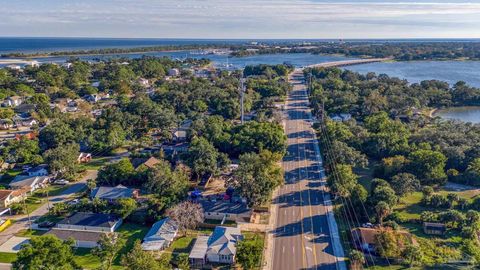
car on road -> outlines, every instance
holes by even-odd
[[[65,185],[69,184],[69,181],[68,181],[64,179],[58,179],[60,180],[55,180],[53,183],[53,184],[58,185]]]

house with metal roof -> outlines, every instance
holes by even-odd
[[[115,201],[119,199],[128,198],[134,198],[134,199],[138,197],[138,190],[136,189],[128,188],[122,185],[118,185],[114,187],[110,187],[104,186],[98,187],[92,190],[90,196],[92,199],[95,198],[111,201],[111,202]]]
[[[205,219],[222,220],[226,220],[238,222],[250,222],[252,214],[252,210],[244,203],[240,202],[232,202],[228,200],[202,200],[200,203],[204,211],[204,215]]]
[[[174,221],[169,218],[165,218],[155,223],[154,223],[148,233],[144,237],[142,245],[142,249],[148,251],[159,251],[164,249],[168,247],[173,241],[177,235],[178,231],[178,227]]]

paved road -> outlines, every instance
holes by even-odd
[[[80,191],[86,187],[86,181],[89,179],[95,179],[97,175],[98,171],[94,170],[89,170],[80,180],[72,184],[64,191],[60,195],[49,197],[49,204],[45,203],[39,207],[30,214],[30,219],[32,222],[42,216],[48,213],[48,207],[55,203],[62,202],[66,200],[71,196]],[[27,215],[18,215],[16,216],[8,217],[16,221],[12,225],[2,232],[0,232],[0,246],[21,230],[29,228],[29,221]]]
[[[285,173],[285,185],[278,190],[277,195],[273,200],[276,207],[276,217],[273,234],[273,263],[271,269],[280,270],[309,269],[324,269],[347,270],[343,258],[343,250],[341,246],[337,228],[333,215],[328,194],[324,193],[325,177],[321,161],[320,153],[314,131],[311,127],[312,120],[307,93],[305,87],[302,83],[303,75],[299,69],[292,76],[291,82],[294,88],[289,95],[286,105],[286,113],[285,128],[288,139],[288,150],[283,162]]]

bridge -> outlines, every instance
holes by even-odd
[[[340,61],[328,62],[310,65],[305,67],[306,68],[316,68],[321,67],[325,68],[334,67],[339,67],[364,64],[372,63],[389,61],[393,59],[394,58],[369,58],[371,59],[366,59],[346,60]]]

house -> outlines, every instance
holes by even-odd
[[[48,185],[50,178],[49,176],[36,176],[22,175],[18,175],[10,182],[9,187],[13,189],[28,189],[29,192],[32,192],[40,188],[46,187]]]
[[[119,199],[128,198],[137,198],[138,196],[138,190],[136,189],[127,188],[127,187],[120,185],[118,185],[114,187],[105,187],[107,186],[98,187],[92,190],[90,196],[92,199],[95,198],[106,200],[113,202]]]
[[[182,122],[179,127],[175,129],[172,135],[173,135],[173,139],[174,143],[176,143],[185,142],[187,138],[187,132],[191,126],[192,124],[192,120],[186,120]]]
[[[348,113],[341,113],[339,114],[334,114],[330,115],[330,117],[333,121],[338,122],[348,121],[348,120],[352,119],[352,115]]]
[[[65,230],[56,228],[52,228],[51,230],[46,233],[46,235],[53,235],[60,239],[65,241],[70,239],[74,239],[74,247],[87,248],[93,248],[98,246],[98,242],[103,235],[107,234],[106,232],[88,231],[79,231]]]
[[[207,263],[214,263],[231,264],[235,263],[236,249],[237,242],[243,239],[240,229],[235,227],[229,227],[217,226],[207,240],[203,237],[199,237],[195,243],[189,256],[189,259],[193,267],[203,266]]]
[[[411,243],[416,243],[412,236],[409,232],[400,230],[393,230],[389,228],[384,227],[376,228],[365,228],[354,228],[351,232],[353,240],[354,246],[358,249],[370,253],[376,253],[376,243],[375,239],[378,234],[384,231],[391,231],[403,236]]]
[[[94,103],[95,103],[101,100],[101,99],[100,95],[96,94],[91,94],[84,96],[84,99],[89,102]]]
[[[142,245],[142,249],[146,251],[159,251],[169,247],[177,235],[178,230],[178,226],[176,225],[174,221],[169,218],[165,218],[155,223],[154,223],[148,233],[144,237]]]
[[[175,68],[173,68],[168,71],[168,76],[175,77],[176,77],[180,75],[180,73],[179,69]]]
[[[22,103],[14,108],[14,112],[24,117],[28,117],[31,113],[35,111],[36,107],[36,105],[34,104],[24,104]]]
[[[11,120],[7,119],[1,119],[0,122],[0,129],[4,130],[8,130],[13,128],[14,126],[13,122]]]
[[[446,233],[446,229],[447,229],[445,224],[441,223],[423,222],[423,230],[425,234],[436,235],[443,235]]]
[[[222,220],[226,220],[238,222],[250,222],[252,214],[252,210],[244,203],[238,202],[231,202],[227,200],[215,200],[217,201],[202,200],[200,203],[204,211],[204,215],[205,219]]]
[[[205,236],[201,235],[203,236],[198,236],[195,240],[194,246],[192,248],[189,254],[189,259],[190,265],[192,269],[202,269],[206,262],[206,253],[208,248],[208,244],[209,236]]]
[[[122,223],[122,219],[114,215],[108,214],[98,213],[78,212],[70,216],[57,223],[55,229],[77,231],[107,232],[114,232]]]
[[[91,153],[87,153],[81,152],[78,157],[77,159],[78,163],[87,163],[91,161],[92,160],[92,156]]]
[[[4,102],[4,106],[11,107],[16,107],[22,104],[23,102],[23,98],[19,96],[10,96],[12,97],[8,97]]]
[[[0,190],[0,208],[7,208],[13,203],[19,202],[26,198],[28,190],[24,189],[19,189],[17,190]]]
[[[15,139],[18,141],[23,140],[21,139],[33,140],[37,138],[37,134],[33,132],[27,132],[29,133],[21,134],[17,134],[15,135]]]
[[[27,176],[46,176],[49,174],[47,168],[48,170],[48,166],[45,164],[43,164],[29,169],[25,172],[29,175]]]
[[[144,87],[149,87],[150,85],[150,81],[147,79],[143,78],[139,78],[138,81],[139,84]]]
[[[160,163],[160,160],[159,160],[154,157],[149,157],[151,158],[135,158],[132,160],[132,164],[136,170],[142,167],[150,168],[154,168],[156,164]]]

